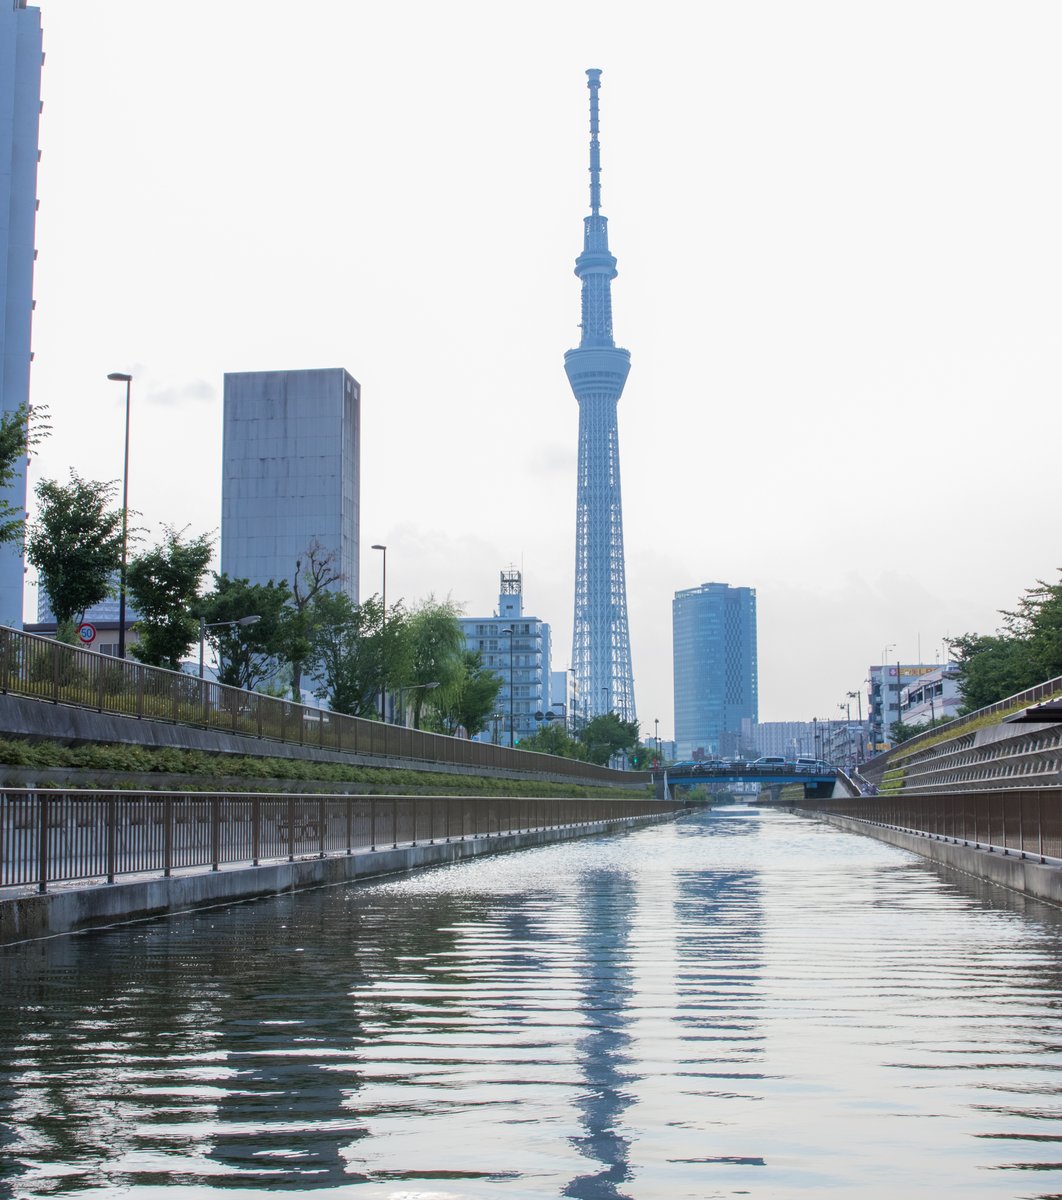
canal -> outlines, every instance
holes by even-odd
[[[1057,1197],[1062,1191],[1062,911],[933,867],[906,852],[788,814],[735,807],[617,836],[567,843],[358,885],[325,889],[0,950],[0,1196],[124,1196],[137,1200],[296,1194],[413,1200],[580,1198],[841,1197]]]

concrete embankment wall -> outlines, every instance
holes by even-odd
[[[1062,905],[1062,867],[1040,863],[1035,857],[1022,857],[1015,849],[1007,852],[979,848],[932,835],[906,832],[847,817],[814,810],[794,809],[798,814],[818,819],[847,831],[875,838],[971,875],[1051,903]]]
[[[632,818],[517,833],[474,837],[448,842],[424,843],[380,850],[251,866],[225,867],[216,872],[207,870],[163,876],[118,879],[114,884],[58,885],[46,894],[33,893],[0,899],[0,945],[84,930],[317,887],[344,884],[361,879],[581,838],[616,832],[674,819],[674,812],[658,816]]]

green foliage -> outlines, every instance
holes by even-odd
[[[42,480],[35,488],[39,504],[38,517],[30,529],[26,552],[27,559],[37,570],[65,640],[73,640],[75,620],[81,618],[88,607],[100,602],[112,593],[111,578],[120,571],[122,552],[122,513],[109,508],[116,487],[114,483],[83,480],[71,469],[71,481],[66,486],[51,480]]]
[[[414,727],[419,727],[422,707],[426,704],[448,706],[459,695],[466,670],[464,655],[466,644],[458,621],[459,611],[450,601],[440,603],[430,597],[410,615],[405,633],[407,651],[402,660],[407,664],[408,674],[393,681],[400,686],[414,688],[409,694]],[[439,689],[428,690],[423,686],[429,683],[438,683]]]
[[[586,748],[582,743],[572,738],[564,727],[562,722],[552,722],[543,724],[535,734],[521,739],[520,750],[534,751],[571,759],[586,760]]]
[[[650,794],[646,791],[572,784],[553,784],[535,780],[496,779],[489,776],[459,776],[402,768],[365,767],[306,759],[282,759],[123,744],[93,744],[71,747],[52,742],[0,739],[0,766],[84,770],[84,780],[63,780],[61,787],[98,787],[90,772],[126,772],[139,774],[184,775],[191,778],[180,787],[210,791],[222,779],[229,790],[240,790],[235,781],[246,780],[246,790],[256,791],[269,782],[326,784],[331,783],[357,784],[364,792],[517,796],[614,797],[631,799]],[[135,779],[119,786],[142,787]],[[42,779],[39,786],[61,786]]]
[[[462,653],[462,671],[457,681],[448,688],[438,689],[432,699],[437,718],[438,731],[453,735],[460,726],[470,738],[487,727],[503,683],[501,677],[483,666],[480,652],[465,649]],[[525,748],[527,739],[520,744]]]
[[[251,584],[247,579],[233,579],[224,574],[214,574],[214,588],[199,600],[197,608],[208,626],[229,623],[207,631],[207,638],[219,659],[218,680],[223,683],[250,691],[264,684],[276,674],[288,633],[286,624],[288,591],[286,583]],[[247,625],[234,624],[246,616],[259,616],[259,622]]]
[[[139,642],[131,648],[131,654],[142,663],[180,671],[182,659],[197,641],[199,634],[198,620],[191,613],[211,556],[212,538],[204,534],[185,543],[181,532],[167,526],[162,544],[132,558],[127,569],[127,588],[139,616],[136,626]]]
[[[39,406],[32,415],[26,404],[11,412],[0,414],[0,489],[6,489],[20,476],[22,461],[32,447],[39,443],[48,430],[47,425],[42,423],[41,417],[47,411]],[[6,499],[0,497],[0,545],[22,539],[26,512],[11,505]]]
[[[955,718],[951,716],[942,716],[916,725],[911,725],[898,721],[894,722],[890,727],[889,734],[892,744],[897,746],[913,738],[940,726],[951,724]]]
[[[959,665],[963,712],[968,713],[995,703],[1046,680],[1062,675],[1062,583],[1049,584],[1041,580],[1022,597],[1016,610],[1003,612],[1003,628],[994,635],[965,634],[953,643],[952,650]]]
[[[297,702],[302,701],[302,677],[304,669],[314,651],[313,638],[316,618],[319,614],[315,604],[316,599],[334,584],[341,582],[346,578],[339,570],[336,550],[326,550],[315,537],[296,562],[289,602],[290,610],[286,624],[284,653],[291,675],[290,689],[292,698]]]
[[[585,749],[585,756],[588,761],[602,765],[607,764],[612,755],[622,750],[629,750],[639,744],[639,728],[637,722],[623,722],[615,712],[609,712],[593,718],[577,732],[577,737]]]
[[[375,596],[356,606],[344,592],[320,591],[314,600],[312,623],[309,627],[310,652],[306,660],[323,681],[316,693],[320,699],[326,699],[333,710],[354,716],[370,718],[379,714],[379,698],[385,687],[393,663],[390,652],[401,640],[406,618],[399,604],[388,608],[386,629],[382,604]]]

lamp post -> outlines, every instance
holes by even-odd
[[[858,721],[860,729],[859,740],[860,751],[858,757],[859,762],[863,762],[864,742],[864,733],[862,720],[861,703],[861,692],[857,691],[845,693],[849,699],[856,698],[858,707]]]
[[[402,717],[401,724],[406,727],[405,711],[404,706],[404,693],[409,691],[418,689],[431,690],[437,689],[441,684],[437,681],[427,683],[408,685],[403,685],[398,688],[398,707]]]
[[[387,566],[387,546],[382,544],[372,544],[371,549],[382,552],[382,593],[381,593],[383,648],[386,652],[386,631],[387,617],[386,594]],[[386,704],[386,683],[381,687],[380,698],[380,720],[385,722]],[[382,667],[387,664],[381,662]]]
[[[199,622],[199,678],[203,679],[205,675],[205,647],[206,631],[209,629],[225,627],[247,626],[257,623],[261,620],[261,615],[250,615],[234,620],[210,623],[206,623],[205,618],[200,615]]]
[[[124,660],[126,643],[126,598],[128,511],[128,484],[130,424],[131,374],[114,372],[107,375],[109,381],[125,382],[125,425],[123,471],[122,512],[122,549],[120,570],[119,597],[118,657]]]
[[[659,728],[659,720],[654,718],[654,738],[656,746],[658,766],[662,760],[660,747]]]
[[[881,741],[883,742],[887,739],[888,731],[887,723],[888,709],[888,651],[895,649],[895,644],[888,644],[883,648],[882,657],[883,661],[882,674],[882,708],[881,731]],[[899,693],[897,699],[897,720],[899,720]],[[897,670],[897,681],[899,685],[899,674]]]
[[[602,715],[607,714],[610,710],[608,697],[609,689],[607,685],[603,685],[601,689],[603,693],[603,702]]]
[[[513,654],[514,650],[515,630],[511,627],[501,630],[502,636],[509,636],[510,665],[509,688],[509,738],[510,748],[514,748],[514,659]]]

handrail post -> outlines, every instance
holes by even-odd
[[[256,794],[252,799],[252,860],[254,866],[258,866],[260,858],[261,812],[261,798]]]
[[[115,879],[116,863],[117,817],[117,800],[113,795],[108,798],[107,805],[106,844],[107,870],[107,884],[113,884]]]
[[[288,862],[294,862],[294,834],[295,812],[295,802],[293,796],[289,796],[287,808],[288,810]]]
[[[48,866],[48,798],[46,794],[37,793],[36,797],[39,826],[38,827],[38,892],[43,895],[47,890]]]
[[[398,844],[398,801],[397,797],[392,797],[391,803],[392,807],[392,835],[393,837],[392,848],[397,848]]]
[[[323,795],[318,802],[318,818],[319,858],[325,858],[325,801]]]
[[[353,797],[348,794],[346,802],[346,829],[347,835],[346,839],[347,843],[346,852],[348,856],[352,854],[353,830]]]
[[[376,851],[376,802],[375,797],[370,797],[369,805],[370,813],[370,851]]]
[[[220,849],[220,797],[215,796],[211,798],[211,870],[215,872],[219,870]]]
[[[174,818],[173,798],[169,796],[164,796],[163,802],[164,850],[164,877],[170,877],[172,873]]]
[[[1042,811],[1043,807],[1043,792],[1041,788],[1037,793],[1038,799],[1038,811],[1037,815],[1038,839],[1038,847],[1039,857],[1041,864],[1045,862],[1043,839]]]

